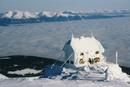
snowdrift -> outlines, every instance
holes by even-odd
[[[129,76],[125,73],[123,72],[122,71],[121,67],[117,64],[108,64],[109,68],[108,73],[108,78],[105,79],[110,80],[112,80],[117,79],[125,82],[129,82],[130,80]]]
[[[7,79],[9,78],[1,74],[0,75],[0,81],[1,79],[4,80],[2,79]]]

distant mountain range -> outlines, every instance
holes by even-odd
[[[47,22],[62,21],[70,21],[75,20],[90,19],[95,19],[106,18],[121,17],[126,17],[130,16],[130,10],[101,10],[103,11],[96,10],[85,12],[75,12],[71,11],[57,12],[50,12],[46,11],[40,12],[32,12],[24,11],[20,11],[16,10],[18,11],[8,11],[4,13],[0,13],[0,25],[18,24],[28,23],[32,23]]]

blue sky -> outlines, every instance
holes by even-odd
[[[21,10],[25,11],[23,10],[36,11],[41,11],[45,10],[50,11],[60,11],[69,10],[80,11],[84,11],[92,9],[130,9],[130,0],[0,0],[0,11],[15,10]]]

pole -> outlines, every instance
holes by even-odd
[[[118,64],[118,51],[116,51],[116,64]]]
[[[72,53],[68,58],[61,66],[62,68],[66,63],[72,56]]]

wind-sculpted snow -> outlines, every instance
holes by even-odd
[[[40,12],[36,12],[20,11],[9,11],[4,13],[0,13],[0,25],[18,24],[28,23],[32,23],[47,22],[62,21],[70,21],[75,20],[90,19],[96,19],[107,18],[122,17],[130,16],[130,11],[128,10],[105,10],[101,11],[93,10],[94,11],[82,12],[74,12],[70,11],[58,12],[50,12],[46,11]]]

